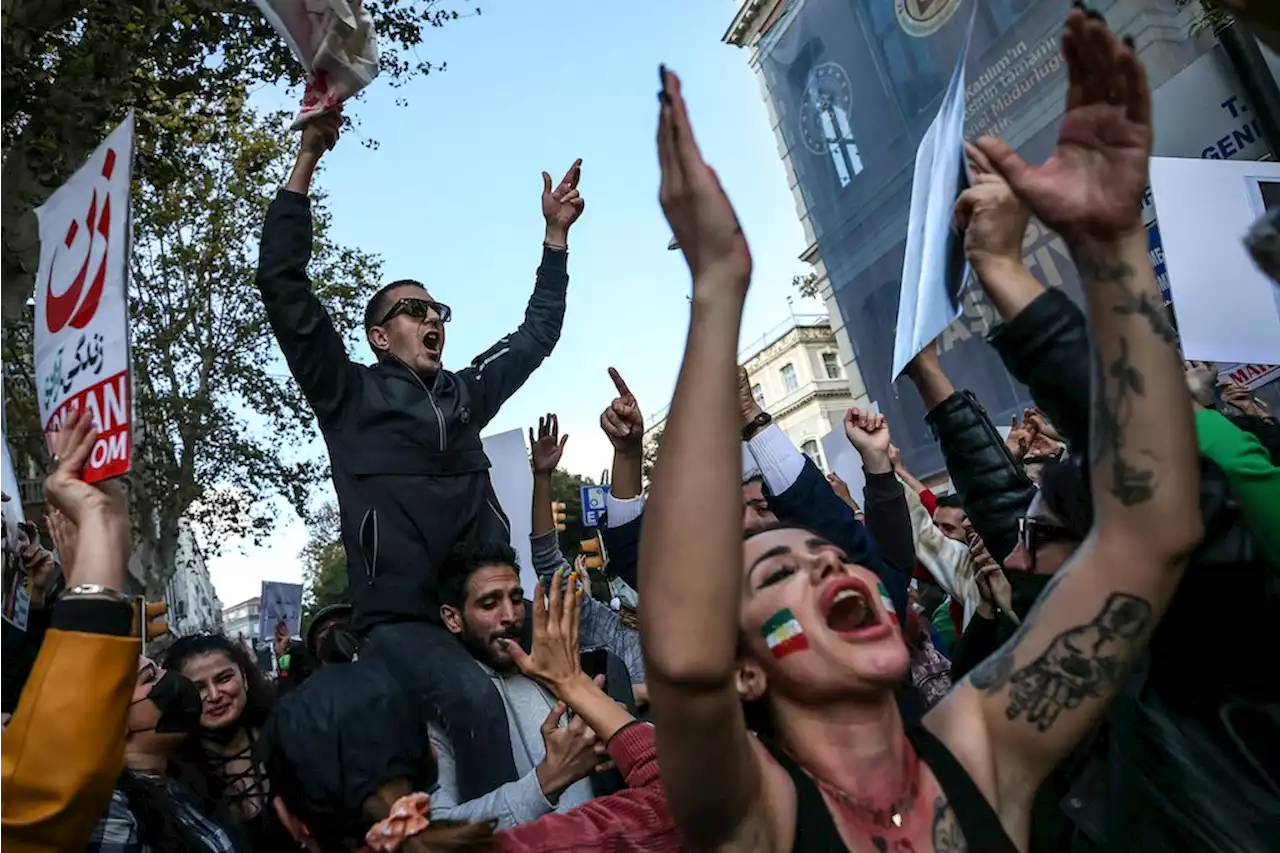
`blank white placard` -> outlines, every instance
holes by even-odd
[[[1150,162],[1150,177],[1178,329],[1185,358],[1197,360],[1272,364],[1280,363],[1280,302],[1275,284],[1257,268],[1241,241],[1262,210],[1259,182],[1280,181],[1280,163],[1153,157]]]

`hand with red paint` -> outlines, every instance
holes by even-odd
[[[578,189],[581,173],[582,161],[580,157],[573,163],[559,183],[553,190],[551,174],[543,172],[542,210],[546,224],[546,242],[552,245],[562,247],[567,246],[567,234],[570,228],[579,218],[585,207],[585,201],[581,196]]]
[[[127,504],[123,490],[117,482],[108,480],[92,484],[84,482],[83,472],[98,436],[92,416],[83,410],[75,410],[51,436],[54,469],[45,479],[44,488],[47,501],[73,525],[76,533],[76,555],[74,565],[64,565],[68,585],[97,584],[119,591],[124,588],[129,545],[129,521]]]
[[[560,462],[569,434],[560,436],[558,426],[558,415],[549,412],[545,417],[540,417],[536,438],[533,428],[529,427],[529,436],[531,451],[531,466],[534,474],[551,474]]]
[[[1062,52],[1068,68],[1067,102],[1054,152],[1041,166],[1030,166],[1006,141],[984,136],[974,144],[1033,214],[1071,242],[1087,239],[1110,241],[1142,229],[1141,204],[1148,181],[1148,165],[1153,143],[1152,115],[1147,74],[1136,54],[1132,38],[1117,39],[1100,17],[1078,8],[1070,11],[1062,37]]]

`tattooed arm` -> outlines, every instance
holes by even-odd
[[[977,144],[1028,207],[1067,239],[1086,288],[1095,349],[1090,475],[1096,521],[1089,536],[1055,578],[1015,636],[975,670],[934,723],[948,742],[958,734],[947,716],[979,709],[987,755],[967,758],[988,771],[988,793],[1007,816],[1009,807],[1025,805],[1037,785],[1097,722],[1166,609],[1202,531],[1198,502],[1198,463],[1191,412],[1173,330],[1168,326],[1149,260],[1139,213],[1151,143],[1150,106],[1145,74],[1128,40],[1120,42],[1099,19],[1072,10],[1062,42],[1069,69],[1068,105],[1057,150],[1046,164],[1031,168],[1000,140],[984,139]]]

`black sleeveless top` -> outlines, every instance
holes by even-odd
[[[1016,846],[1006,833],[996,813],[959,762],[942,742],[920,724],[907,727],[906,734],[921,762],[928,766],[948,800],[969,849],[986,853],[1018,853]],[[792,758],[782,751],[766,744],[773,756],[789,775],[795,787],[798,800],[793,853],[844,853],[848,850],[840,836],[835,822],[815,782]]]

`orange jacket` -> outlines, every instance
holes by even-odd
[[[15,712],[0,741],[0,786],[4,793],[0,810],[0,839],[5,853],[83,850],[91,832],[105,812],[123,765],[128,711],[137,677],[141,641],[128,635],[132,613],[128,605],[106,600],[72,600],[59,603]]]

